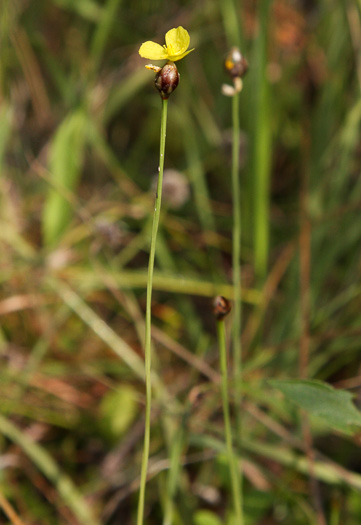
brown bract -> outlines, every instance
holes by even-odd
[[[168,99],[171,93],[175,90],[178,85],[180,76],[177,68],[174,63],[169,61],[156,75],[155,80],[155,85],[158,90],[160,94],[162,99]]]
[[[226,57],[224,62],[224,66],[226,71],[233,79],[239,77],[237,78],[242,78],[246,74],[248,70],[248,62],[243,56],[240,51],[237,47],[232,47]]]
[[[221,296],[216,296],[213,302],[213,312],[217,320],[221,321],[222,320],[228,315],[231,310],[231,303],[225,297]]]

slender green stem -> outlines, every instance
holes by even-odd
[[[147,292],[146,311],[145,342],[145,371],[146,393],[145,427],[143,453],[141,471],[140,489],[139,494],[137,520],[137,525],[143,525],[145,493],[149,454],[150,436],[151,402],[152,398],[151,379],[151,309],[152,289],[154,265],[156,242],[160,216],[164,162],[166,133],[167,111],[167,100],[162,100],[161,126],[160,141],[160,150],[159,173],[155,203],[148,268]]]
[[[232,98],[232,113],[233,133],[232,156],[232,185],[233,207],[233,237],[232,260],[233,274],[234,302],[232,335],[234,367],[234,376],[235,400],[237,408],[237,415],[236,417],[238,438],[241,434],[241,415],[240,406],[241,402],[242,378],[241,329],[241,204],[239,164],[240,123],[239,120],[239,93],[235,93]]]
[[[228,462],[230,470],[231,483],[235,516],[235,525],[243,525],[243,506],[240,479],[240,468],[233,450],[231,424],[230,415],[228,390],[229,386],[228,381],[227,360],[226,349],[225,326],[223,319],[217,322],[218,341],[220,354],[220,362],[222,378],[222,397],[225,431],[226,446],[227,450]]]

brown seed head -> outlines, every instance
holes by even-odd
[[[176,66],[173,62],[169,61],[156,75],[155,80],[155,85],[158,90],[160,94],[162,99],[168,99],[171,93],[175,90],[178,85],[180,76],[178,70]]]
[[[217,320],[223,320],[228,314],[231,310],[231,304],[225,297],[221,296],[216,296],[213,302],[213,311],[215,316]]]
[[[224,62],[224,66],[226,71],[232,79],[237,78],[242,78],[247,73],[248,69],[248,63],[246,59],[242,55],[240,51],[237,47],[232,47],[226,57]]]

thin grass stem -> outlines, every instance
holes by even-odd
[[[167,109],[168,99],[162,99],[161,127],[160,138],[160,149],[159,172],[155,203],[148,268],[147,292],[146,309],[145,344],[145,372],[146,394],[145,427],[143,452],[138,506],[137,519],[137,525],[143,525],[145,495],[150,443],[150,430],[151,408],[152,395],[151,380],[151,302],[156,241],[159,223],[162,195],[162,190],[166,133],[167,113]]]
[[[232,271],[233,275],[234,300],[233,319],[232,333],[234,377],[235,399],[237,410],[236,420],[237,424],[237,434],[239,438],[241,434],[241,413],[240,408],[242,392],[242,369],[241,324],[242,319],[241,306],[241,209],[241,201],[239,171],[239,151],[240,133],[239,110],[239,93],[235,93],[232,98],[232,119],[233,133],[232,156],[232,173],[233,223]]]
[[[222,399],[224,419],[226,447],[230,472],[231,484],[235,517],[235,525],[243,525],[243,506],[240,479],[240,474],[239,464],[233,450],[231,422],[229,404],[229,395],[228,393],[229,387],[227,364],[225,328],[224,320],[217,320],[217,330],[220,355],[220,363],[222,378],[221,386],[222,392]]]

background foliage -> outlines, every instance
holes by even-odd
[[[157,251],[153,317],[155,357],[154,391],[155,397],[146,515],[150,524],[160,524],[168,501],[174,501],[175,524],[214,525],[231,522],[230,490],[223,441],[218,356],[210,299],[218,292],[231,298],[232,202],[230,175],[231,100],[222,95],[223,58],[230,45],[238,43],[251,65],[241,97],[241,140],[243,232],[242,244],[244,391],[242,408],[243,428],[242,447],[246,517],[249,524],[321,524],[318,507],[322,505],[327,524],[358,524],[361,518],[359,436],[344,435],[318,420],[310,420],[264,379],[309,377],[360,394],[360,207],[361,31],[360,4],[357,0],[272,1],[190,1],[2,0],[0,11],[0,359],[0,452],[0,514],[2,523],[51,524],[134,523],[142,446],[144,395],[142,350],[147,256],[158,159],[160,102],[151,74],[137,54],[141,42],[151,39],[162,43],[166,31],[181,24],[190,32],[193,51],[179,66],[182,81],[170,101],[165,166],[184,175],[167,186]],[[313,438],[305,449],[305,426],[311,425]]]

